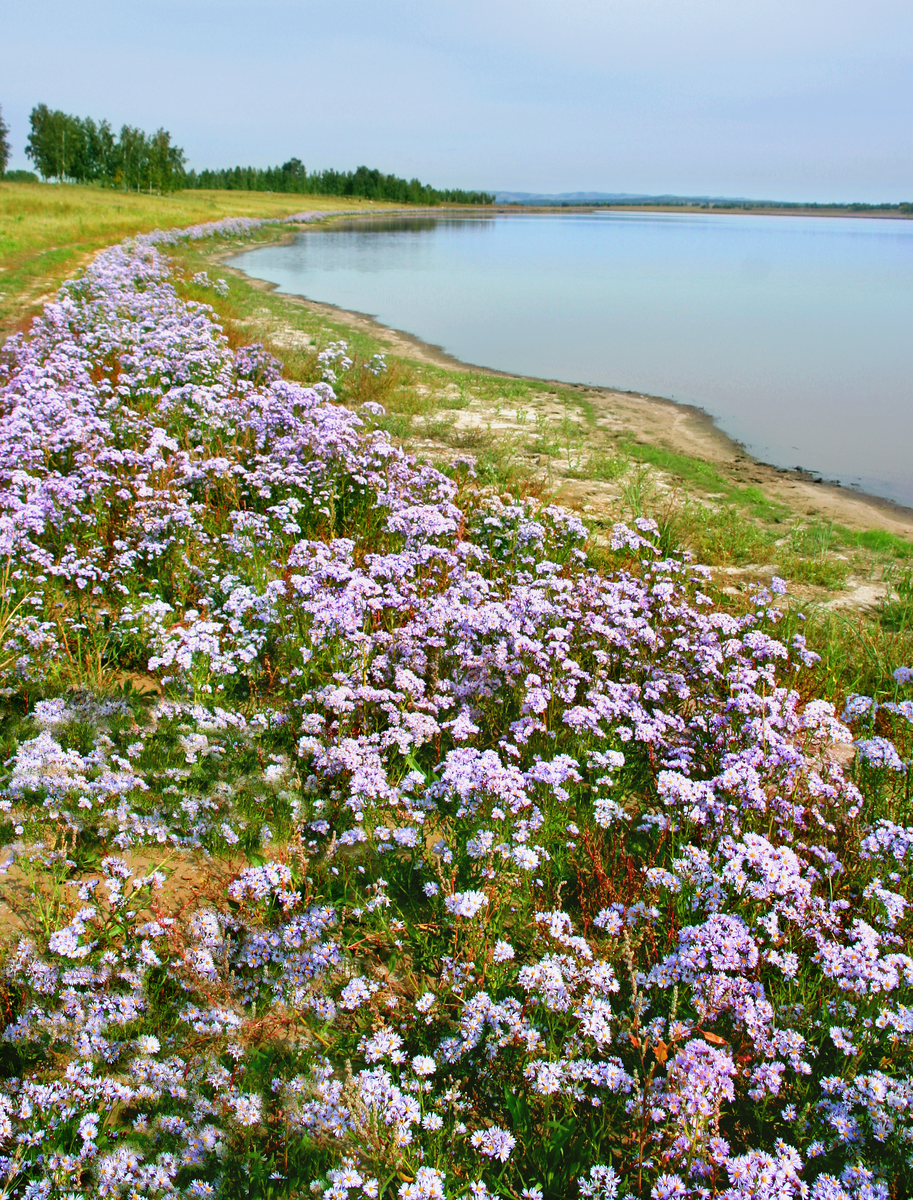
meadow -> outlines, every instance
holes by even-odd
[[[708,463],[621,435],[604,443],[564,395],[565,420],[514,423],[563,472],[555,489],[529,471],[514,425],[473,431],[445,418],[476,406],[486,388],[532,406],[537,388],[395,359],[327,314],[283,302],[218,269],[218,255],[242,238],[282,236],[282,228],[230,218],[185,232],[142,233],[101,252],[0,354],[0,535],[5,566],[0,629],[5,763],[0,804],[4,850],[0,1194],[12,1197],[174,1196],[476,1198],[752,1197],[871,1200],[908,1195],[912,1132],[909,776],[913,698],[908,543],[884,531],[820,530]],[[894,581],[876,611],[847,618],[817,604],[852,553]],[[592,524],[553,500],[579,476],[607,480],[619,511]],[[808,590],[774,572],[723,591],[717,567],[766,559]],[[287,364],[251,337],[259,328],[287,338]]]
[[[7,335],[30,320],[64,280],[81,268],[96,251],[125,237],[163,227],[186,226],[227,216],[281,217],[310,208],[323,210],[372,208],[372,203],[355,199],[262,194],[251,195],[202,190],[161,195],[115,191],[99,187],[34,183],[0,183],[0,335]]]

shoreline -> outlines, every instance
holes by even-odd
[[[502,203],[491,205],[445,205],[394,210],[397,216],[440,216],[443,212],[469,217],[564,214],[612,212],[734,216],[810,217],[905,221],[913,220],[913,212],[885,211],[845,211],[837,207],[816,209],[811,207],[781,208],[763,206],[745,207],[714,205],[610,204],[527,205]],[[359,214],[355,217],[370,219],[371,213]],[[375,210],[377,216],[382,216],[384,210]]]
[[[692,215],[810,217],[860,219],[913,220],[913,213],[875,211],[871,212],[845,211],[836,208],[820,209],[809,208],[781,209],[762,206],[754,207],[729,207],[718,205],[699,206],[675,205],[655,205],[592,204],[586,205],[551,206],[495,205],[499,215],[527,212],[544,213],[587,212],[611,212],[654,213]]]
[[[366,334],[385,344],[391,354],[453,372],[470,372],[490,378],[513,380],[571,391],[591,403],[595,401],[607,418],[613,413],[633,422],[633,441],[660,446],[728,468],[747,485],[774,489],[785,504],[856,530],[879,528],[913,541],[913,507],[824,478],[800,466],[787,468],[764,462],[719,427],[712,416],[701,407],[650,394],[595,385],[537,378],[466,362],[410,333],[382,324],[371,315],[280,290],[278,285],[257,277],[225,261],[244,251],[226,247],[211,254],[225,268],[261,291],[281,296],[282,300],[306,308]],[[288,244],[302,232],[315,233],[340,220],[353,220],[353,214],[342,214],[305,230],[283,231],[278,244]],[[377,217],[411,215],[395,210],[376,213]],[[376,214],[354,215],[359,224]]]

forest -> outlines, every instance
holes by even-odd
[[[110,122],[77,117],[39,103],[30,113],[30,130],[25,152],[43,179],[84,183],[94,182],[136,191],[172,192],[183,186],[185,157],[182,149],[172,143],[170,134],[161,128],[151,135],[125,124],[116,136]]]

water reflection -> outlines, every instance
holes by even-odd
[[[331,232],[383,233],[412,232],[434,232],[440,229],[464,225],[468,223],[478,224],[483,227],[493,228],[497,215],[480,213],[479,215],[441,216],[397,216],[335,221]]]

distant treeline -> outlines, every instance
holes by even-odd
[[[407,180],[362,166],[353,172],[328,170],[308,172],[300,159],[294,158],[280,166],[269,168],[238,167],[221,170],[190,171],[185,176],[185,187],[359,197],[366,199],[431,205],[440,203],[479,204],[494,204],[494,194],[456,189],[436,189],[415,179]]]
[[[408,180],[362,166],[350,172],[328,170],[308,172],[297,157],[279,167],[186,171],[184,150],[172,143],[170,134],[162,128],[151,134],[124,124],[117,135],[108,121],[95,122],[92,118],[79,118],[39,103],[30,114],[30,131],[25,152],[42,178],[150,192],[171,192],[185,188],[198,188],[331,195],[430,205],[442,203],[493,204],[494,196],[483,192],[433,188],[416,179]],[[0,147],[8,147],[0,115]]]
[[[718,208],[765,209],[807,211],[874,212],[897,212],[913,214],[913,202],[883,203],[876,204],[860,202],[844,203],[825,203],[779,202],[774,201],[757,203],[753,205],[748,203],[727,205],[722,203],[718,203],[708,206]]]
[[[774,210],[805,212],[890,212],[913,213],[913,203],[907,202],[873,204],[861,202],[843,203],[813,202],[763,201],[729,201],[723,200],[702,202],[693,200],[676,200],[672,201],[663,199],[662,201],[633,201],[633,205],[661,204],[668,207],[676,206],[705,209],[745,211]]]

